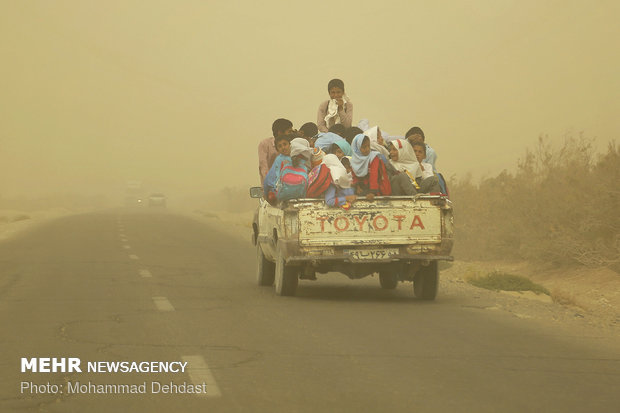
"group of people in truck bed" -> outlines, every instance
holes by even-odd
[[[445,183],[435,168],[436,153],[425,141],[424,133],[420,127],[410,127],[403,139],[397,138],[386,142],[378,125],[365,130],[351,125],[353,105],[345,94],[344,83],[339,79],[333,79],[328,84],[329,99],[319,106],[316,124],[308,121],[296,131],[291,121],[278,118],[272,125],[273,136],[260,142],[258,147],[260,176],[265,198],[274,205],[281,201],[297,198],[315,198],[324,197],[328,205],[347,209],[358,199],[372,200],[377,195],[414,195],[418,193],[446,193]]]

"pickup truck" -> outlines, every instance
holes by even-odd
[[[250,197],[259,198],[259,204],[254,215],[252,240],[257,252],[257,282],[262,286],[275,285],[276,295],[295,295],[300,275],[314,280],[316,273],[341,272],[353,280],[378,273],[381,287],[385,289],[395,289],[400,281],[413,282],[413,292],[415,297],[426,300],[435,300],[439,282],[438,260],[452,261],[451,251],[453,243],[453,215],[452,203],[446,196],[422,194],[411,196],[378,196],[372,201],[358,200],[348,209],[328,207],[322,199],[298,199],[287,201],[276,207],[268,203],[263,197],[262,188],[254,187],[250,189]]]

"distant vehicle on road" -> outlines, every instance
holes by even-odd
[[[128,207],[139,207],[143,205],[144,203],[142,198],[134,196],[126,196],[125,199],[125,206]]]
[[[142,187],[142,181],[136,180],[130,180],[126,182],[125,193],[125,207],[131,207],[142,206],[144,203],[144,191]]]
[[[148,198],[148,203],[149,207],[166,207],[166,197],[164,194],[160,193],[152,193]]]

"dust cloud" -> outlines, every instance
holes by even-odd
[[[0,49],[4,58],[0,70],[0,198],[51,196],[55,193],[73,193],[121,202],[127,180],[141,180],[147,192],[165,192],[170,198],[209,193],[224,187],[247,187],[258,183],[256,146],[260,140],[271,136],[271,124],[278,116],[290,119],[296,127],[316,119],[317,105],[327,97],[326,83],[333,77],[342,78],[354,106],[354,124],[364,117],[393,135],[402,135],[410,126],[420,125],[439,156],[437,166],[445,175],[488,174],[515,167],[518,156],[541,135],[549,135],[551,140],[582,131],[603,147],[620,132],[620,73],[617,42],[620,37],[618,2],[455,1],[317,2],[296,3],[282,0],[209,2],[201,1],[3,1],[0,16]]]

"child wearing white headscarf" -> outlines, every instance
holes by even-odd
[[[381,131],[377,125],[367,130],[363,134],[369,137],[370,141],[371,150],[374,150],[385,156],[386,159],[389,159],[389,153],[388,149],[384,146],[385,142],[381,133]]]
[[[328,206],[333,207],[344,206],[352,203],[357,199],[351,186],[351,179],[346,170],[336,155],[332,154],[326,154],[323,159],[323,164],[329,168],[332,179],[332,182],[325,193],[325,201]]]
[[[415,193],[441,192],[438,185],[438,179],[433,172],[432,165],[423,162],[425,151],[424,143],[414,143],[413,146],[406,140],[402,139],[398,139],[390,142],[390,162],[396,170],[409,177],[410,181],[415,187]],[[420,156],[419,158],[416,153],[416,146]]]
[[[293,165],[296,167],[303,165],[308,169],[312,158],[312,149],[309,144],[307,140],[303,138],[295,138],[291,141],[290,148],[290,156],[293,162]]]

